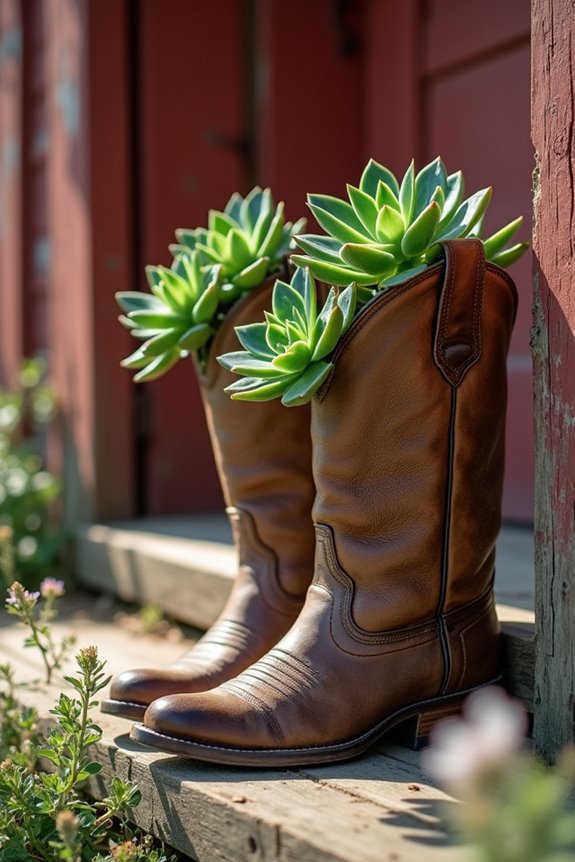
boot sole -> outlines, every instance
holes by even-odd
[[[111,699],[107,699],[100,702],[100,711],[103,713],[117,716],[132,720],[139,720],[143,719],[147,706],[139,703]]]
[[[441,719],[458,714],[466,697],[475,690],[500,683],[500,676],[484,684],[446,696],[423,701],[401,708],[358,737],[350,740],[332,745],[283,749],[242,749],[195,742],[163,734],[139,724],[133,726],[130,735],[132,739],[144,745],[192,759],[225,765],[252,767],[270,767],[293,766],[340,761],[361,755],[390,731],[396,728],[402,732],[398,741],[417,749],[425,743],[434,724]]]

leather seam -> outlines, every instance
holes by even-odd
[[[461,673],[458,680],[457,689],[461,688],[467,669],[467,657],[464,637],[468,631],[474,627],[478,623],[491,612],[491,607],[487,607],[476,617],[472,620],[460,631],[459,636],[463,658],[463,664]]]
[[[233,680],[222,685],[221,688],[230,692],[261,711],[268,726],[274,737],[279,741],[283,741],[284,737],[280,727],[272,711],[268,705],[256,696],[239,688],[234,685],[235,681]]]

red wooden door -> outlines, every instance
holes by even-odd
[[[369,151],[398,170],[404,169],[413,154],[421,165],[441,154],[450,172],[463,169],[470,192],[492,184],[494,192],[486,221],[486,230],[498,227],[520,214],[525,215],[521,238],[530,240],[532,151],[530,136],[530,0],[464,0],[405,0],[401,5],[390,0],[368,0],[367,38],[370,74],[367,87],[368,141]],[[509,361],[509,397],[504,515],[508,520],[531,521],[533,514],[532,370],[529,348],[531,313],[531,262],[529,253],[510,269],[519,290],[520,302]]]

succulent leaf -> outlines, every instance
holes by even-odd
[[[433,239],[440,218],[441,212],[439,205],[435,202],[431,202],[416,218],[405,233],[401,241],[401,250],[405,258],[416,258],[424,252]]]
[[[288,407],[304,405],[310,401],[315,393],[318,389],[328,377],[333,367],[332,363],[320,362],[314,362],[285,391],[282,397],[282,403]]]
[[[441,158],[438,157],[427,165],[419,172],[415,178],[415,202],[414,215],[417,216],[425,209],[433,198],[438,187],[444,195],[447,190],[447,174]]]
[[[292,255],[290,260],[298,266],[307,268],[315,278],[332,285],[344,286],[354,281],[359,285],[363,285],[368,286],[376,283],[372,274],[356,270],[346,266],[333,264],[322,260],[317,260],[310,256]]]
[[[152,361],[138,372],[134,377],[134,382],[147,382],[158,378],[168,371],[172,367],[176,364],[180,357],[178,350],[172,350],[155,357]]]
[[[523,220],[523,216],[521,216],[506,225],[488,238],[483,241],[485,253],[488,259],[492,259],[492,256],[498,253],[518,230]]]
[[[341,247],[341,242],[334,237],[309,234],[296,236],[295,240],[297,244],[301,249],[317,259],[339,263],[340,261],[339,251]]]
[[[230,371],[243,375],[243,379],[237,381],[225,390],[237,400],[263,400],[284,395],[283,403],[290,407],[307,402],[329,373],[331,366],[326,360],[353,319],[357,298],[356,284],[350,284],[343,291],[333,287],[318,315],[315,282],[309,271],[298,267],[289,284],[276,280],[273,293],[273,310],[264,312],[265,322],[236,328],[238,339],[245,350],[218,357],[220,364]]]
[[[309,206],[318,224],[325,230],[343,243],[346,242],[365,242],[365,235],[362,231],[362,228],[356,229],[327,211],[318,206],[310,203]],[[356,219],[355,214],[350,207],[354,220]]]
[[[364,192],[360,189],[348,184],[347,187],[348,195],[352,205],[353,210],[364,227],[374,239],[377,239],[376,228],[376,224],[378,216],[378,206],[372,197]]]
[[[388,169],[373,159],[370,159],[362,174],[359,185],[360,189],[374,198],[377,192],[379,181],[385,183],[393,192],[396,198],[399,198],[399,184],[394,174]]]
[[[529,246],[528,243],[523,242],[515,245],[496,254],[490,258],[491,262],[494,263],[503,268],[509,266],[522,256]]]
[[[378,214],[376,226],[377,236],[380,242],[389,243],[395,243],[401,238],[405,231],[405,221],[400,212],[388,205],[384,205],[380,210]]]
[[[396,266],[394,256],[386,251],[381,249],[381,246],[357,244],[344,244],[341,248],[340,254],[343,261],[355,270],[364,271],[369,274],[375,275],[395,270]]]
[[[398,198],[393,191],[391,187],[381,180],[378,184],[375,200],[377,208],[380,209],[385,205],[389,206],[398,211],[400,211],[400,204]]]
[[[414,161],[412,160],[402,180],[399,193],[399,199],[401,211],[405,225],[409,225],[412,219],[415,205],[415,182]]]
[[[115,293],[115,297],[122,310],[127,313],[132,311],[149,310],[155,310],[162,308],[162,304],[155,296],[136,291],[124,291]]]
[[[261,257],[238,273],[234,278],[234,283],[236,287],[243,289],[248,289],[261,283],[265,278],[269,267],[270,257]]]

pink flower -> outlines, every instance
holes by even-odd
[[[24,603],[31,607],[36,603],[40,596],[40,592],[28,592],[19,582],[15,581],[10,587],[8,591],[8,597],[6,600],[6,605],[21,607]]]
[[[512,699],[500,688],[489,687],[470,694],[465,704],[462,718],[451,718],[438,723],[431,732],[430,745],[422,754],[422,768],[437,779],[451,785],[460,784],[474,779],[502,765],[508,757],[518,751],[522,744],[527,727],[526,715],[519,702]]]
[[[64,581],[56,579],[52,577],[47,577],[40,583],[40,593],[44,599],[55,599],[64,595],[65,591]]]

